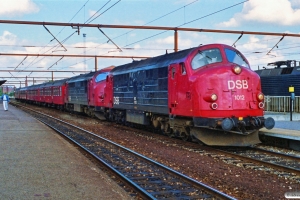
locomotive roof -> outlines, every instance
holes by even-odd
[[[68,78],[64,79],[63,79],[52,82],[53,83],[52,86],[58,86],[62,85],[68,80],[70,79]]]
[[[131,63],[126,64],[118,66],[113,69],[112,69],[111,73],[116,74],[120,72],[127,71],[134,71],[137,69],[144,68],[146,69],[150,67],[153,68],[157,68],[167,66],[171,64],[176,62],[180,62],[184,60],[190,52],[191,52],[197,47],[193,47],[195,48],[192,48],[176,52],[163,55],[139,61],[134,61]]]
[[[289,60],[285,61],[278,61],[266,64],[269,66],[277,66],[275,67],[279,68],[283,65],[286,65],[287,67],[291,67],[291,62],[296,62],[292,60]]]
[[[69,83],[76,82],[85,81],[91,79],[96,72],[88,72],[90,73],[82,74],[81,74],[77,76],[70,78],[65,82]]]
[[[39,85],[32,85],[27,87],[27,89],[31,90],[34,89],[39,88],[41,84],[37,84]]]
[[[289,60],[285,61],[278,61],[270,63],[268,63],[268,66],[277,66],[273,68],[256,70],[255,72],[262,77],[265,76],[272,76],[291,75],[295,75],[299,76],[300,74],[300,65],[296,66],[297,62],[292,60]],[[288,67],[281,67],[282,65],[286,65]]]
[[[40,87],[38,88],[50,87],[52,87],[50,86],[54,83],[50,81],[50,82],[43,83],[39,85],[36,85]]]
[[[49,82],[39,84],[35,85],[28,86],[19,88],[15,90],[30,90],[38,88],[42,88],[46,87],[57,86],[63,85],[69,78],[65,78],[67,79],[63,79]]]

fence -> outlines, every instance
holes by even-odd
[[[290,96],[265,96],[265,111],[280,112],[290,112]],[[300,96],[296,96],[292,106],[294,112],[300,113]]]

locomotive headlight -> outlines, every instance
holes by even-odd
[[[257,96],[257,98],[259,101],[263,101],[264,99],[264,94],[263,93],[259,93]]]
[[[238,75],[239,74],[241,73],[242,69],[240,66],[234,66],[233,71],[234,73]]]
[[[211,98],[212,101],[216,101],[218,98],[219,97],[215,94],[213,94],[212,93]]]
[[[217,101],[218,97],[218,95],[214,93],[208,92],[205,94],[204,93],[203,99],[207,102],[213,102]]]

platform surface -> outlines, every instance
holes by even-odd
[[[293,122],[300,122],[300,113],[294,112],[292,112],[292,117],[291,114],[288,112],[265,112],[264,115],[266,118],[269,117],[271,117],[275,119],[273,120],[280,122],[285,122],[283,121],[287,122],[291,121],[291,118]]]
[[[73,199],[131,199],[126,192],[105,174],[68,142],[54,131],[24,112],[10,105],[8,111],[3,110],[2,102],[0,102],[0,200],[11,199],[57,199],[62,200]]]
[[[265,135],[282,138],[292,139],[295,140],[300,141],[300,113],[292,113],[292,121],[289,120],[291,120],[290,115],[290,113],[280,113],[270,112],[266,112],[264,117],[270,117],[274,118],[275,122],[275,126],[272,130],[268,130],[264,128],[260,130],[260,134]]]

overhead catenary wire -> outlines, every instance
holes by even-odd
[[[25,68],[26,69],[29,67],[34,65],[39,62],[43,59],[45,58],[45,57],[41,59],[36,62],[35,62],[38,57],[34,58]],[[84,8],[89,1],[90,0],[87,0],[84,4],[75,14],[71,19],[69,22],[73,20],[78,13]],[[107,9],[99,15],[97,16],[93,19],[88,19],[92,21],[88,22],[89,23],[91,22],[107,11],[118,3],[120,2],[120,0],[113,5]],[[56,39],[61,46],[66,50],[64,46],[62,44],[66,41],[72,36],[73,36],[76,31],[62,41],[62,43],[61,43]],[[54,36],[48,29],[44,26],[47,31],[55,38],[66,28],[64,27],[62,28],[59,33]],[[52,53],[58,48],[59,48],[58,44],[54,46],[49,50],[44,52],[43,54],[48,53],[46,52],[50,51],[56,47],[56,48]],[[46,48],[50,43],[51,41],[46,45],[45,45],[42,49]],[[27,57],[21,62],[22,63]],[[94,16],[93,14],[92,18]],[[57,60],[56,64],[58,62]],[[30,72],[29,76],[31,74]],[[63,57],[60,59],[61,60]],[[53,66],[49,67],[50,68]]]
[[[35,57],[24,69],[28,69],[27,68],[36,64],[40,62],[44,59],[46,58],[44,57],[43,57],[39,60],[35,62],[36,58],[37,60],[39,56]],[[41,56],[42,56],[50,51],[56,47],[58,48],[59,46],[59,44],[57,44],[48,50],[42,53],[41,52]],[[61,42],[62,44],[66,41],[73,35],[78,31],[76,31],[74,32],[66,38]],[[52,51],[52,54],[54,51],[56,50]]]
[[[151,20],[151,21],[144,24],[142,25],[144,26],[156,21],[165,17],[178,11],[186,7],[191,5],[196,2],[200,0],[196,0],[183,6],[170,12],[159,17],[153,20]],[[120,35],[112,39],[116,39],[129,33],[136,30],[136,29],[128,31],[127,32]]]
[[[280,50],[278,49],[276,49],[276,50]],[[186,24],[185,22],[184,24]],[[151,38],[150,36],[149,38]],[[274,50],[275,52],[275,48]],[[148,38],[147,37],[147,39],[148,39]],[[133,49],[134,49],[134,48],[133,47]]]
[[[26,56],[14,69],[14,70],[18,68],[21,64],[24,64],[22,63],[26,60],[28,56]]]
[[[86,24],[91,22],[88,21],[93,19],[92,18],[101,10],[112,0],[107,1],[100,9],[97,10],[99,11],[97,11],[88,19],[84,22]]]
[[[152,20],[151,21],[146,23],[141,26],[143,26],[147,25],[153,22],[163,18],[182,9],[183,8],[184,8],[193,4],[198,1],[200,0],[196,0],[183,6],[170,12]],[[129,33],[135,31],[136,29],[132,30],[131,30],[124,33],[120,35],[113,38],[113,40],[128,34]],[[106,43],[103,43],[98,46],[100,46]],[[125,48],[124,46],[123,49]]]
[[[62,56],[62,57],[49,67],[48,67],[47,71],[48,70],[51,68],[56,64],[56,66],[58,62],[64,58],[64,56]]]
[[[181,27],[182,26],[201,19],[212,15],[217,13],[228,9],[241,4],[246,2],[250,0],[246,0],[246,1],[241,2],[225,8],[212,13],[201,17],[191,21],[185,23],[177,27]],[[180,8],[166,14],[160,17],[145,24],[143,25],[146,25],[157,20],[162,18],[179,10],[198,1],[199,0],[196,0]],[[126,47],[137,43],[151,38],[164,33],[170,30],[166,30],[156,34],[143,39],[127,45],[119,49],[124,49]],[[125,35],[132,31],[134,30],[132,30],[114,38],[112,39],[116,39],[117,38]],[[99,27],[98,29],[100,30]],[[109,51],[108,53],[110,53]]]
[[[89,1],[90,0],[87,0],[84,4],[75,14],[71,19],[71,20],[68,21],[71,22],[76,16],[85,6]],[[60,32],[55,35],[56,38],[65,28],[64,26],[60,31]],[[52,41],[50,41],[47,45],[43,46],[43,49],[47,47]],[[56,45],[57,46],[56,44],[54,47],[54,49]],[[46,53],[48,52],[47,50]]]
[[[234,7],[244,3],[250,0],[247,0],[230,6],[219,10],[209,14],[203,16],[198,18],[182,24],[176,27],[178,27],[178,28],[191,23],[196,21],[210,16],[226,10]],[[169,31],[170,30],[166,30],[148,37],[146,38],[132,43],[124,46],[125,47],[130,46],[137,43],[144,41],[156,36],[164,33]]]
[[[67,50],[59,40],[55,37],[45,25],[43,25],[46,30],[55,38],[50,41],[53,41],[55,39],[60,45],[63,49],[64,48],[65,51],[67,51]]]
[[[69,21],[70,23],[77,15],[85,6],[89,1],[90,0],[87,0],[84,4],[75,14]],[[24,69],[26,69],[31,66],[39,62],[44,59],[45,58],[43,58],[36,62],[33,62],[39,57],[37,57]],[[44,54],[50,51],[56,47],[57,47],[54,51],[58,48],[57,46],[59,45],[57,44],[55,45],[47,51],[44,52],[43,54]],[[73,35],[74,35],[74,34],[76,31],[73,33],[61,42],[63,43]],[[57,37],[65,28],[64,26],[60,31],[59,33],[58,33],[54,36],[52,37]],[[43,47],[40,51],[48,46],[52,41],[50,41],[47,45],[43,46]]]
[[[95,14],[89,18],[89,19],[85,21],[85,24],[87,24],[93,21],[100,16],[116,5],[116,4],[120,2],[122,0],[120,0],[108,8],[100,14],[93,19],[92,17],[96,16],[95,15],[96,14],[106,6],[111,0],[110,0],[102,6],[98,11],[94,13]],[[61,42],[63,43],[68,40],[71,36],[73,36],[75,32],[78,32],[78,34],[80,29],[82,29],[78,27],[78,31],[76,31],[69,36],[64,40]],[[80,10],[86,5],[87,2],[88,4],[88,0],[82,7]],[[113,42],[115,44],[112,40],[109,41]],[[73,16],[72,20],[74,18]],[[77,14],[79,11],[76,13]],[[104,35],[107,37],[105,34]],[[122,51],[121,48],[120,50]],[[55,46],[54,47],[55,49]]]
[[[121,0],[120,0],[114,4],[98,15],[86,23],[90,23],[106,12],[119,3]]]
[[[120,52],[122,52],[122,50],[117,44],[116,45],[114,41],[113,43],[113,40],[108,37],[99,27],[98,29],[102,34],[108,38],[107,44],[109,41],[111,42],[115,45]]]

